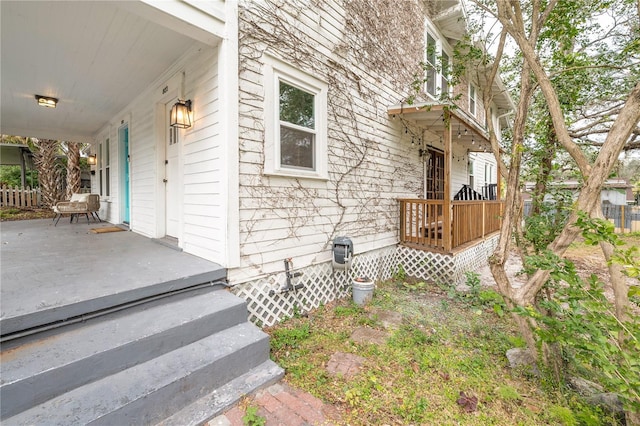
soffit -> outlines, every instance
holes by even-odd
[[[150,21],[123,8],[124,2],[107,1],[1,1],[0,5],[1,23],[1,94],[0,127],[2,134],[89,142],[98,131],[183,55],[196,42],[191,38]],[[39,107],[34,98],[35,94],[59,98],[59,103],[56,109]]]
[[[387,113],[393,118],[407,121],[418,127],[427,131],[435,137],[442,137],[444,140],[444,134],[449,128],[445,119],[445,110],[449,110],[450,120],[450,126],[452,134],[452,142],[462,146],[471,152],[490,152],[491,148],[488,133],[485,129],[478,125],[476,121],[461,111],[456,109],[452,109],[449,105],[430,103],[419,103],[411,105],[407,104],[395,105],[388,108]]]

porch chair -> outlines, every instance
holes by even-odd
[[[71,214],[70,223],[73,222],[74,217],[77,219],[79,215],[84,215],[87,219],[87,223],[89,223],[89,213],[95,219],[102,222],[98,215],[98,211],[100,207],[99,194],[72,194],[71,200],[57,202],[55,206],[53,206],[53,210],[56,215],[54,218],[56,227],[62,214]]]

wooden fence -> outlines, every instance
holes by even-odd
[[[621,233],[630,232],[640,232],[640,206],[616,205],[603,202],[601,206],[604,217],[615,225],[615,232]],[[523,213],[525,217],[530,215],[532,208],[532,203],[529,201],[525,201]]]
[[[640,207],[636,206],[606,204],[602,203],[603,216],[614,224],[616,232],[624,233],[627,232],[636,232],[640,231]]]
[[[41,195],[39,189],[32,189],[29,187],[23,188],[15,188],[4,185],[0,188],[0,206],[5,207],[30,208],[35,208],[41,206]]]

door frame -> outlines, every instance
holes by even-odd
[[[158,94],[155,103],[155,116],[156,180],[156,215],[155,238],[161,238],[166,236],[166,204],[165,180],[166,134],[169,124],[165,115],[166,111],[166,104],[175,98],[179,98],[179,91],[181,80],[181,72],[178,72],[163,85],[158,90]],[[183,210],[182,203],[179,203],[178,210],[178,246],[182,247],[183,233]],[[182,188],[183,176],[183,158],[182,141],[179,139],[178,170],[179,188]],[[178,199],[182,199],[183,193],[179,191]]]
[[[119,202],[120,205],[119,212],[120,223],[126,224],[131,228],[132,209],[131,196],[132,183],[131,178],[131,126],[129,117],[122,119],[116,129],[116,133],[118,146],[119,176],[120,185]],[[120,137],[120,131],[125,128],[127,129],[127,136],[126,151],[123,141]],[[125,178],[128,174],[128,179]]]
[[[178,239],[178,242],[182,237],[183,172],[182,151],[182,134],[181,129],[169,127],[169,118],[170,112],[174,104],[178,102],[179,98],[177,96],[164,103],[163,130],[164,128],[163,148],[160,152],[163,160],[163,178],[165,202],[164,208],[165,218],[165,236]],[[169,217],[175,219],[170,230],[168,222]],[[173,158],[176,164],[170,163],[170,151]],[[169,177],[170,169],[174,175]],[[171,229],[172,234],[168,234]],[[168,214],[171,210],[171,216]],[[168,143],[171,139],[172,143]],[[171,202],[175,202],[174,206]]]

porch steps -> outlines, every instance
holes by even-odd
[[[243,395],[261,386],[277,381],[282,375],[282,370],[269,360],[268,336],[247,321],[246,302],[224,290],[205,288],[159,300],[77,324],[10,341],[2,347],[1,419],[3,425],[28,424],[66,425],[71,424],[157,424],[170,416],[175,424],[198,424],[221,411]],[[202,399],[210,401],[197,415],[187,409],[195,406]]]

